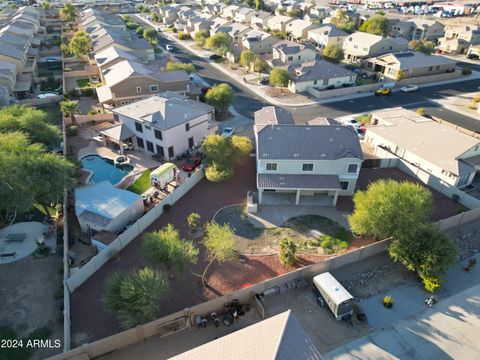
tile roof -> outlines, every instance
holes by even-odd
[[[8,57],[20,60],[24,57],[24,51],[15,46],[11,44],[6,43],[2,43],[0,46],[0,54],[4,55]]]
[[[453,66],[457,63],[457,61],[440,55],[427,55],[420,52],[412,51],[404,51],[406,52],[393,53],[380,56],[375,59],[379,60],[383,60],[389,62],[389,58],[394,58],[400,65],[400,69],[413,69],[415,68],[449,64]]]
[[[330,190],[341,189],[339,178],[337,175],[327,175],[305,174],[267,174],[259,173],[257,176],[257,188],[270,189],[326,189]]]
[[[309,44],[302,44],[286,40],[277,43],[273,46],[274,48],[283,53],[286,55],[296,54],[301,51],[305,49],[309,49],[315,52],[315,48]]]
[[[281,108],[273,106],[267,106],[259,110],[254,113],[254,120],[255,126],[272,125],[293,125],[294,121],[293,117],[291,113]]]
[[[315,29],[309,30],[309,34],[311,32],[317,34],[321,34],[326,35],[330,37],[344,37],[349,35],[348,33],[344,31],[339,29],[332,25],[326,25]]]
[[[342,66],[334,64],[325,60],[314,60],[303,63],[299,65],[293,65],[288,67],[288,71],[290,72],[292,81],[296,82],[311,81],[337,78],[341,77],[345,77],[356,76],[356,74]]]

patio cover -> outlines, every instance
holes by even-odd
[[[257,174],[257,187],[263,189],[300,189],[323,190],[340,190],[341,188],[339,179],[337,175],[324,175],[286,174]]]
[[[124,141],[134,136],[134,133],[126,126],[122,124],[118,124],[108,129],[102,131],[99,133],[109,138],[118,142]]]
[[[111,90],[108,86],[101,86],[97,88],[96,89],[97,95],[100,103],[108,102],[112,100],[113,98],[113,96]]]

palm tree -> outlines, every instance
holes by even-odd
[[[74,100],[64,100],[60,102],[60,109],[63,114],[71,118],[72,123],[76,125],[76,121],[75,116],[76,112],[78,115],[79,111],[79,108],[78,101]]]

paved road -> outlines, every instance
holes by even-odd
[[[419,90],[415,93],[395,93],[388,97],[369,96],[350,100],[344,100],[320,105],[320,104],[304,107],[285,107],[292,112],[297,122],[302,123],[319,116],[333,118],[346,115],[399,106],[414,109],[420,107],[424,107],[429,115],[435,115],[465,128],[475,131],[480,132],[480,121],[458,113],[447,110],[431,100],[435,100],[477,90],[479,85],[479,79],[467,81],[433,86]],[[197,56],[160,34],[158,41],[162,47],[170,43],[174,48],[174,54],[180,61],[194,64],[199,75],[211,84],[230,83],[236,95],[234,105],[235,109],[246,117],[253,118],[253,112],[268,104],[268,102],[230,78],[203,59]],[[473,65],[468,62],[463,65],[480,71],[480,65]],[[143,22],[143,27],[152,27],[148,24]]]

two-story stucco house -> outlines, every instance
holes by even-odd
[[[280,41],[273,45],[272,54],[273,58],[270,62],[272,66],[284,66],[300,64],[304,62],[309,61],[315,60],[317,53],[314,47],[309,44],[302,44],[284,40],[286,41]]]
[[[372,112],[371,125],[366,133],[365,142],[373,148],[373,152],[382,159],[383,167],[397,167],[401,170],[419,179],[425,183],[450,196],[453,188],[463,188],[470,185],[477,172],[480,171],[480,140],[417,114],[413,111],[401,108],[396,108]]]
[[[285,32],[287,28],[287,25],[294,20],[294,19],[288,16],[282,15],[276,15],[267,19],[267,27],[274,31],[276,31]]]
[[[231,41],[232,44],[241,45],[242,43],[242,39],[244,34],[248,33],[251,29],[251,28],[246,25],[239,23],[231,22],[229,22],[225,24],[218,27],[215,32],[216,33],[222,32],[226,34],[230,37]]]
[[[444,25],[437,21],[420,18],[414,18],[404,21],[400,21],[396,23],[392,26],[391,35],[395,37],[399,36],[404,38],[408,40],[426,40],[435,41],[444,35]]]
[[[251,19],[251,17],[255,14],[255,10],[252,9],[247,7],[242,7],[236,12],[234,17],[234,21],[237,22],[245,24],[250,25]]]
[[[468,49],[470,45],[480,44],[480,27],[475,25],[460,25],[456,26],[445,26],[445,36],[438,40],[439,44],[438,48],[440,51],[448,53],[465,53]]]
[[[255,118],[254,130],[257,147],[256,157],[258,198],[259,205],[275,205],[279,204],[302,205],[336,205],[338,196],[350,196],[354,193],[363,158],[363,154],[360,145],[357,133],[353,128],[340,125],[298,125],[294,124],[292,115],[283,109],[272,107],[265,107],[254,114]]]
[[[408,40],[401,38],[385,38],[381,36],[362,32],[355,32],[344,39],[343,43],[344,59],[350,62],[361,62],[365,59],[370,57],[377,56],[389,53],[404,51],[408,50]]]
[[[272,53],[272,49],[274,44],[278,43],[281,40],[271,34],[262,31],[256,30],[251,30],[243,35],[242,40],[242,46],[247,49],[254,53],[259,55],[270,54]]]
[[[318,25],[314,24],[309,21],[300,19],[296,19],[286,25],[286,31],[290,33],[291,38],[296,40],[305,39],[307,38],[308,31],[318,28]]]
[[[208,134],[209,125],[214,119],[214,108],[201,102],[195,101],[176,93],[166,92],[113,109],[114,120],[124,127],[128,128],[134,144],[140,150],[152,154],[157,154],[168,159],[172,159],[189,149],[200,144]]]
[[[313,42],[318,48],[322,49],[329,45],[334,45],[342,47],[344,40],[349,34],[344,31],[339,29],[332,25],[325,25],[318,28],[312,29],[308,31],[307,35],[307,39]]]
[[[260,30],[266,30],[268,27],[268,20],[274,16],[272,13],[264,11],[258,11],[250,17],[250,25],[254,28]]]

